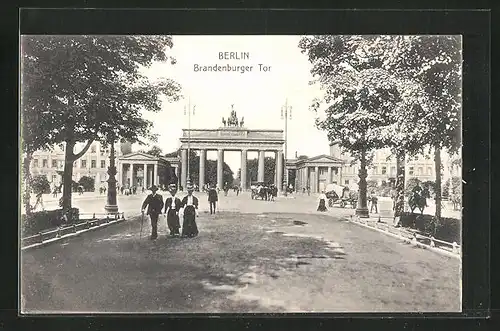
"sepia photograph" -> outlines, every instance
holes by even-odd
[[[458,35],[20,35],[20,248],[20,314],[103,313],[385,313],[462,312],[462,37]]]

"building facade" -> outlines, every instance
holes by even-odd
[[[375,151],[372,163],[367,170],[368,175],[367,180],[376,180],[379,186],[383,181],[387,183],[396,180],[396,160],[395,156],[391,155],[391,151],[388,149],[380,149]],[[425,154],[410,158],[406,157],[405,174],[406,181],[412,178],[417,178],[422,181],[436,181],[436,176],[434,160],[434,156],[430,154]],[[342,169],[342,185],[348,185],[359,181],[358,175],[360,166],[359,161],[352,164],[353,159],[347,152],[342,152],[336,144],[330,144],[330,155],[345,160],[346,163]],[[452,176],[461,176],[461,166],[454,161],[459,157],[450,158],[446,152],[443,152],[441,157],[443,166],[442,173],[443,183],[448,178]]]
[[[77,182],[84,176],[88,176],[94,179],[96,191],[105,184],[108,178],[109,156],[110,150],[109,146],[105,146],[96,141],[92,143],[87,152],[80,158],[73,163],[73,180]],[[64,171],[65,149],[65,143],[54,147],[53,150],[41,150],[34,153],[30,168],[31,176],[45,175],[50,183],[52,188],[55,186],[60,186],[62,182],[62,176],[58,173]],[[115,145],[115,157],[120,157],[123,153],[120,142]],[[80,144],[75,147],[76,152],[80,151],[85,145]],[[118,167],[118,171],[117,178],[120,178],[120,168]],[[126,148],[125,144],[123,147]]]
[[[344,161],[333,156],[325,155],[320,155],[309,158],[299,158],[287,160],[286,165],[288,170],[295,171],[295,190],[300,191],[309,187],[312,192],[319,192],[324,190],[328,184],[338,184],[342,182],[342,170]]]

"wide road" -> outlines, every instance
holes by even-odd
[[[344,217],[354,213],[351,209],[332,208],[326,213],[316,213],[316,198],[300,195],[295,198],[280,198],[274,202],[251,200],[247,192],[237,197],[231,192],[229,197],[220,196],[220,212],[216,215],[208,215],[206,196],[201,194],[201,212],[198,221],[200,236],[190,239],[167,238],[165,221],[161,219],[159,240],[153,241],[147,240],[151,228],[146,222],[140,239],[140,217],[131,217],[128,221],[41,248],[22,252],[22,306],[24,312],[206,312],[210,313],[239,312],[369,312],[460,311],[460,261],[405,244],[396,239],[345,221]],[[119,198],[120,208],[129,210],[130,215],[138,214],[144,195]],[[87,202],[74,200],[75,205],[86,206]]]

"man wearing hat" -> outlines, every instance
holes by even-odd
[[[215,214],[216,212],[216,206],[218,199],[218,195],[216,190],[215,185],[212,184],[209,189],[208,194],[208,199],[210,207],[210,214]]]
[[[150,216],[152,228],[152,233],[150,239],[154,240],[158,237],[157,230],[158,217],[160,213],[161,214],[164,203],[161,195],[157,194],[156,193],[158,189],[154,184],[150,189],[153,192],[147,196],[142,205],[142,214],[148,206],[146,214]]]
[[[171,192],[171,197],[167,198],[165,202],[165,210],[164,212],[167,218],[167,224],[170,231],[170,236],[176,236],[180,235],[179,231],[180,227],[179,216],[179,212],[181,208],[181,200],[175,196],[177,192],[177,186],[174,182],[168,186],[170,194]]]

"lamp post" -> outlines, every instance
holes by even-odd
[[[118,213],[116,184],[117,182],[115,176],[117,172],[115,164],[115,157],[114,138],[114,134],[110,143],[111,144],[110,149],[110,154],[109,158],[110,160],[110,164],[108,168],[108,177],[107,184],[108,182],[107,195],[107,203],[105,207],[106,212],[113,214]]]
[[[190,98],[189,96],[187,108],[184,105],[184,115],[188,115],[188,142],[187,163],[187,181],[191,180],[190,175],[190,140],[191,120],[191,113],[194,117],[195,113],[195,104],[191,109],[191,105]]]
[[[287,196],[288,184],[288,169],[286,164],[287,158],[287,128],[288,114],[290,118],[291,121],[292,117],[292,107],[288,105],[288,101],[286,98],[285,104],[281,109],[281,118],[284,119],[285,123],[285,127],[284,132],[285,136],[284,157],[284,178],[285,186],[284,195]],[[282,185],[284,184],[280,183],[278,184]]]

